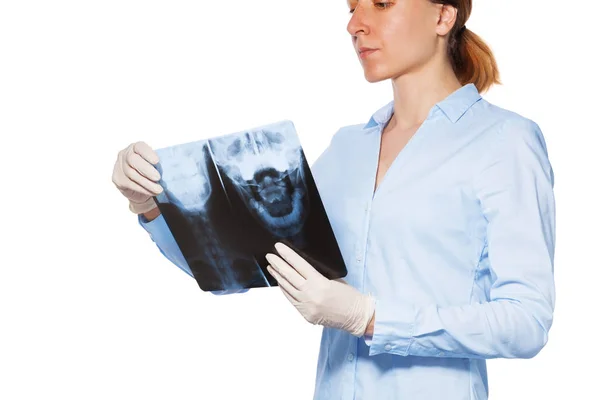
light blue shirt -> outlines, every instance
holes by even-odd
[[[553,273],[555,234],[554,178],[542,132],[536,122],[492,104],[482,98],[473,84],[467,84],[433,106],[424,122],[396,158],[374,194],[381,131],[393,112],[393,101],[378,110],[367,123],[343,127],[333,137],[328,147],[311,167],[318,188],[349,271],[346,281],[364,293],[370,293],[377,299],[373,338],[358,338],[339,330],[323,327],[316,377],[315,399],[358,400],[433,399],[456,400],[488,398],[486,358],[529,358],[537,354],[546,343],[553,316],[555,293]],[[189,274],[189,269],[161,217],[150,222],[139,220],[165,256]]]

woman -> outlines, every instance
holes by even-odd
[[[275,254],[268,254],[269,271],[278,281],[283,294],[309,322],[324,326],[318,362],[315,399],[487,399],[488,393],[486,358],[528,358],[537,354],[547,341],[555,303],[553,272],[555,229],[554,178],[542,132],[536,122],[485,101],[479,94],[499,82],[495,61],[488,47],[465,26],[471,10],[471,0],[412,0],[379,2],[363,0],[348,2],[352,15],[347,27],[369,83],[391,79],[394,100],[374,113],[368,123],[343,127],[334,136],[329,146],[311,168],[349,271],[344,279],[328,281],[304,260],[280,243]],[[160,177],[151,165],[159,160],[145,143],[139,142],[120,152],[112,179],[130,201],[130,207],[166,257],[190,274],[150,196],[162,190],[155,182]]]

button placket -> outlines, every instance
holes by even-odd
[[[370,203],[367,201],[363,207],[364,212],[363,233],[364,237],[360,244],[357,246],[355,254],[355,259],[358,264],[362,263],[364,259],[364,255],[366,244],[369,241],[368,234],[370,223],[369,219],[370,207]]]

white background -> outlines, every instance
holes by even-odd
[[[390,83],[366,83],[345,28],[349,17],[344,0],[299,2],[272,0],[184,1],[118,0],[88,1],[0,1],[0,115],[2,191],[0,305],[0,399],[232,399],[250,396],[264,399],[311,399],[321,328],[308,324],[275,288],[222,297],[200,291],[195,281],[163,258],[110,180],[118,150],[141,139],[155,148],[239,130],[288,118],[294,121],[311,164],[340,126],[367,121],[373,112],[392,98]],[[488,363],[491,399],[592,398],[597,396],[598,327],[599,165],[597,18],[600,8],[595,1],[545,2],[478,0],[467,26],[487,41],[497,58],[503,84],[482,95],[489,101],[537,121],[545,136],[556,178],[557,240],[555,267],[557,298],[555,317],[548,345],[532,360],[493,360]]]

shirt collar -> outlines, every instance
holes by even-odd
[[[431,109],[427,117],[428,118],[439,108],[452,123],[456,123],[465,112],[476,102],[481,98],[480,94],[476,87],[473,83],[468,83],[450,94],[445,98],[434,105]],[[366,129],[385,124],[392,115],[394,102],[392,100],[373,114],[368,122],[363,128]]]

